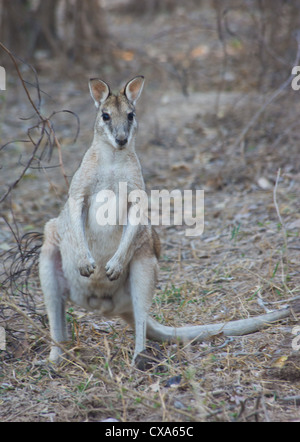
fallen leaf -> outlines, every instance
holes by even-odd
[[[134,58],[134,52],[127,50],[118,50],[114,51],[114,54],[125,61],[132,61]]]
[[[160,390],[159,381],[149,386],[149,388],[152,392],[156,393]]]
[[[280,368],[284,367],[287,360],[288,360],[288,356],[282,356],[280,357],[273,362],[272,367]]]
[[[269,180],[265,179],[267,178],[262,177],[258,179],[257,183],[260,188],[264,190],[268,190],[272,188],[273,187]]]
[[[209,51],[209,49],[207,45],[200,45],[196,47],[190,52],[190,54],[191,58],[196,59],[194,58],[199,58],[205,56]]]

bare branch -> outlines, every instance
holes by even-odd
[[[41,96],[41,92],[36,71],[31,65],[30,68],[35,76],[36,82],[35,86],[38,93],[38,104],[36,104],[32,98],[27,86],[29,83],[25,81],[19,68],[16,56],[5,46],[0,41],[0,47],[11,59],[26,95],[33,109],[39,120],[39,123],[32,128],[28,129],[27,134],[30,141],[33,144],[34,148],[29,160],[19,178],[11,185],[9,187],[6,193],[1,197],[0,202],[1,203],[6,199],[9,194],[18,184],[24,176],[26,172],[30,167],[35,158],[44,136],[47,136],[49,141],[50,146],[54,145],[58,148],[59,161],[60,167],[67,187],[68,189],[69,183],[63,162],[61,146],[50,119],[58,112],[53,113],[48,117],[43,116],[40,110]],[[34,128],[39,128],[41,125],[41,136],[37,142],[34,141],[30,133]],[[79,118],[72,112],[64,110],[63,112],[68,112],[77,117],[77,127],[76,140],[79,132]],[[0,151],[4,149],[8,144],[0,147]],[[50,147],[50,156],[52,150]]]

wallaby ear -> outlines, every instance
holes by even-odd
[[[89,82],[89,86],[91,95],[95,102],[96,107],[99,108],[100,104],[101,104],[107,99],[110,94],[110,89],[108,85],[103,81],[99,79],[91,79]]]
[[[131,80],[127,83],[124,89],[124,93],[128,100],[134,104],[134,106],[136,102],[140,96],[141,93],[143,88],[144,82],[144,77],[142,76],[137,76]]]

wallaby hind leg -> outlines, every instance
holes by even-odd
[[[131,323],[134,321],[135,331],[135,348],[134,352],[133,363],[137,357],[146,347],[146,334],[148,310],[151,302],[156,281],[157,265],[157,261],[155,257],[151,256],[145,256],[141,253],[138,253],[132,260],[130,264],[130,289],[133,314],[123,315],[124,319]]]
[[[51,337],[53,340],[59,343],[67,340],[67,333],[65,315],[65,302],[66,282],[63,273],[61,256],[58,244],[58,237],[56,229],[56,220],[51,220],[45,225],[44,242],[41,250],[39,268],[41,286],[43,291],[46,308],[49,320]],[[52,344],[49,360],[53,362],[58,362],[63,352],[60,348]]]

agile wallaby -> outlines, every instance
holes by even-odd
[[[126,182],[129,191],[144,189],[144,182],[139,161],[135,151],[135,136],[137,128],[135,105],[143,89],[144,81],[143,76],[137,76],[127,83],[124,89],[117,95],[112,94],[108,85],[100,79],[91,79],[89,85],[91,94],[98,109],[94,132],[94,139],[72,181],[67,202],[58,217],[49,221],[45,226],[44,239],[40,257],[40,278],[50,325],[51,336],[53,341],[49,360],[55,362],[59,360],[62,353],[61,346],[54,345],[67,340],[65,317],[65,304],[68,299],[84,308],[97,311],[107,317],[119,316],[135,328],[135,348],[133,360],[145,349],[146,335],[151,339],[160,340],[202,340],[221,331],[226,335],[240,335],[253,332],[272,322],[289,315],[290,309],[285,309],[253,318],[226,323],[174,328],[161,325],[148,316],[148,308],[155,288],[160,244],[157,232],[149,225],[135,225],[130,222],[130,213],[136,208],[119,191],[119,182]],[[97,221],[97,211],[99,207],[98,193],[104,190],[113,191],[118,201],[119,213],[116,225],[101,225]],[[120,222],[126,213],[128,222]]]

